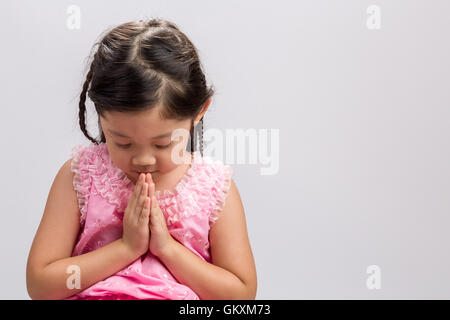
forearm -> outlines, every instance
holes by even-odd
[[[248,288],[237,276],[225,269],[217,266],[206,261],[197,256],[190,250],[174,239],[166,251],[159,257],[178,281],[192,289],[202,300],[243,300],[254,299],[251,294]]]
[[[129,250],[120,238],[100,248],[81,255],[63,259],[50,263],[34,274],[30,280],[29,291],[31,299],[63,299],[76,294],[82,291],[96,283],[112,275],[125,267],[138,258],[138,257]],[[80,288],[71,288],[67,283],[68,279],[77,275],[72,272],[72,274],[67,272],[69,266],[74,266],[79,270]]]

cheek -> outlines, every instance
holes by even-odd
[[[157,158],[158,164],[158,168],[161,174],[167,173],[173,170],[177,167],[177,164],[174,163],[171,158],[171,151],[167,151],[169,152],[165,152],[162,156],[162,154]]]
[[[107,146],[108,152],[112,163],[117,167],[123,171],[127,172],[129,169],[128,163],[128,159],[126,153],[115,151],[115,147],[111,147]]]

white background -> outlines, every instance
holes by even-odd
[[[1,69],[1,166],[3,170],[0,185],[2,205],[0,232],[1,260],[0,299],[28,299],[25,278],[28,253],[43,212],[50,187],[58,170],[69,157],[73,145],[90,143],[82,134],[78,125],[78,102],[92,46],[105,29],[128,21],[157,16],[173,21],[188,36],[198,49],[208,82],[214,84],[217,92],[205,117],[205,129],[280,129],[279,173],[268,176],[260,175],[262,164],[233,164],[234,178],[244,203],[250,239],[256,263],[258,279],[257,299],[450,299],[450,233],[450,156],[449,145],[450,123],[450,45],[450,1],[375,1],[158,1],[9,1],[0,1]],[[368,6],[377,4],[381,10],[381,30],[369,30],[366,25]],[[81,8],[81,30],[71,30],[66,27],[67,9],[72,4]],[[381,290],[368,290],[366,268],[377,264],[381,269]],[[97,119],[88,101],[89,132],[95,137]]]

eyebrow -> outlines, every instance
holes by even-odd
[[[109,132],[114,135],[126,138],[131,138],[127,136],[119,132],[118,132],[108,129]],[[169,133],[165,133],[154,137],[151,139],[157,139],[166,137],[171,135],[171,132],[167,132]]]

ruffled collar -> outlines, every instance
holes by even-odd
[[[160,199],[170,197],[174,197],[181,193],[189,183],[192,179],[197,166],[203,162],[203,158],[201,155],[200,151],[195,151],[191,153],[193,157],[190,166],[181,179],[173,188],[169,189],[156,190],[155,195],[157,199]],[[135,185],[133,181],[130,180],[126,174],[113,163],[111,159],[107,148],[106,143],[100,143],[98,147],[103,160],[110,169],[110,174],[107,176],[115,176],[118,181],[125,188],[131,193]]]

